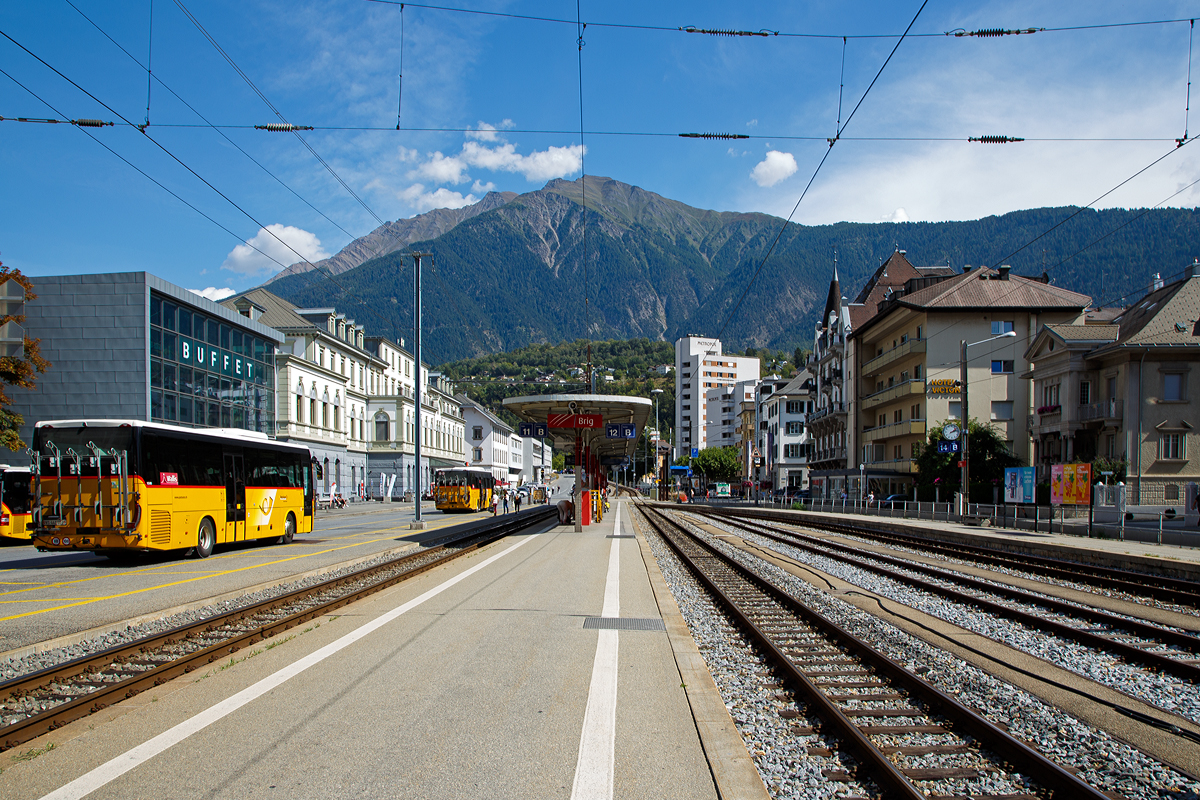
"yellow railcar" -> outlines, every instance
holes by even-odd
[[[141,421],[103,420],[38,422],[34,434],[32,541],[41,551],[92,550],[114,557],[134,552],[193,550],[198,557],[206,558],[217,544],[272,538],[284,543],[313,528],[313,479],[310,452],[305,447],[272,440],[260,433],[222,429],[192,429]]]
[[[434,476],[434,494],[437,509],[444,512],[474,512],[490,509],[495,480],[491,473],[486,470],[463,467],[437,470]]]
[[[0,469],[0,523],[0,539],[29,542],[31,537],[30,524],[32,505],[32,477],[30,469],[2,465]]]

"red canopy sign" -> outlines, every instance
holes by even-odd
[[[559,413],[548,415],[547,424],[549,428],[561,428],[599,429],[602,425],[602,414],[583,414]]]

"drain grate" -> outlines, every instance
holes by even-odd
[[[665,626],[662,620],[658,618],[622,618],[586,617],[582,629],[630,631],[642,631],[665,630]]]
[[[635,539],[636,537],[635,535],[625,534],[620,535],[608,535],[604,538],[613,539]]]

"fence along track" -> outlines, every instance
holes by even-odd
[[[897,543],[912,548],[953,557],[1067,580],[1104,589],[1151,597],[1159,601],[1200,609],[1200,585],[1193,581],[1109,567],[1072,562],[1067,560],[1031,554],[1011,555],[993,548],[964,544],[951,544],[927,537],[899,532],[885,532],[847,524],[802,518],[776,512],[745,509],[711,508],[697,513],[746,519],[757,519],[801,526],[888,543]],[[879,519],[904,519],[880,515]]]
[[[222,659],[239,650],[446,563],[490,543],[555,517],[553,506],[487,523],[458,539],[252,605],[1,683],[0,720],[24,712],[13,709],[32,704],[45,706],[0,729],[0,753],[152,687]]]
[[[986,611],[1085,645],[1193,682],[1200,682],[1200,637],[1094,609],[1089,609],[1034,594],[1018,588],[1002,586],[948,571],[876,553],[860,557],[854,548],[823,540],[817,540],[800,533],[772,527],[760,522],[747,524],[720,514],[723,523],[802,550],[829,557],[957,602],[976,606]],[[1110,636],[1078,628],[888,569],[867,559],[873,559],[898,568],[922,574],[1016,601],[1042,607],[1057,613],[1124,630],[1150,640],[1145,646],[1128,643]],[[1189,652],[1180,654],[1184,661],[1147,648],[1164,646],[1188,648]]]
[[[1109,796],[1082,780],[838,626],[689,533],[657,508],[640,505],[649,523],[697,578],[760,648],[828,729],[821,732],[833,735],[849,749],[887,797],[928,800],[929,796],[962,797],[961,791],[936,791],[936,783],[981,777],[983,771],[970,767],[906,768],[899,765],[906,756],[938,754],[963,756],[961,760],[986,759],[995,771],[1022,776],[1037,785],[1040,791],[1004,796],[1008,800],[1038,796],[1062,800],[1109,800]],[[928,744],[929,733],[954,740]],[[904,738],[922,743],[905,745]],[[870,720],[883,720],[888,724],[871,724]],[[885,738],[889,743],[876,743],[875,738]],[[861,708],[865,701],[877,707]],[[927,785],[918,789],[913,780]]]

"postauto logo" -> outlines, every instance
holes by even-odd
[[[253,361],[220,348],[209,345],[205,342],[193,340],[180,336],[180,361],[216,373],[253,382],[255,365]]]

